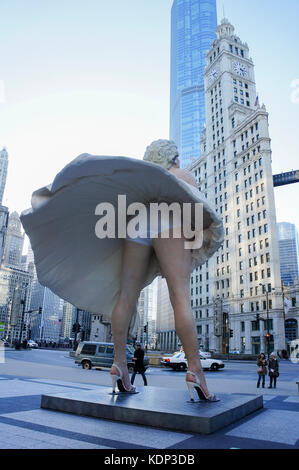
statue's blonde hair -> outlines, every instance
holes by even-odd
[[[169,169],[173,166],[175,157],[178,156],[178,150],[176,145],[174,141],[161,139],[151,143],[146,149],[143,160],[155,163],[167,169]]]

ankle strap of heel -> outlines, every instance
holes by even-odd
[[[117,369],[120,375],[121,378],[122,376],[122,372],[118,365],[115,363],[113,363],[111,367],[111,368],[114,367]]]

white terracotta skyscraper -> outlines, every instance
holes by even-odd
[[[227,353],[227,347],[247,353],[258,353],[266,350],[266,333],[269,329],[271,336],[270,348],[276,350],[285,348],[279,257],[271,159],[271,150],[268,126],[268,114],[264,105],[260,106],[255,84],[254,65],[249,53],[248,45],[235,35],[234,27],[225,18],[217,29],[217,36],[206,56],[205,82],[206,124],[201,141],[202,151],[200,159],[194,163],[192,169],[201,190],[223,218],[225,230],[225,239],[223,245],[207,264],[193,273],[191,283],[192,304],[198,327],[199,341],[211,349]],[[257,321],[257,314],[266,319],[266,289],[268,293],[268,322]]]

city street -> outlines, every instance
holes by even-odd
[[[84,370],[75,364],[68,351],[46,350],[5,350],[5,363],[0,364],[0,418],[1,448],[59,449],[63,448],[82,449],[208,449],[220,449],[238,448],[242,449],[299,448],[299,429],[298,425],[299,401],[297,382],[299,375],[299,366],[288,361],[280,361],[280,375],[276,389],[268,389],[268,376],[265,389],[256,389],[256,365],[252,363],[230,361],[225,363],[225,369],[215,372],[207,371],[206,376],[209,389],[215,393],[263,394],[264,402],[264,409],[251,415],[246,418],[211,435],[207,436],[175,432],[135,425],[72,415],[40,409],[40,394],[56,392],[65,392],[72,389],[96,390],[98,385],[110,386],[109,370]],[[152,386],[185,390],[185,373],[161,368],[150,367],[147,372],[148,384]],[[135,385],[142,391],[143,383],[141,376],[137,375]]]

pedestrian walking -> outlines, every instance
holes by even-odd
[[[277,378],[279,375],[279,366],[277,358],[276,358],[274,353],[271,353],[270,358],[268,363],[269,369],[270,384],[268,388],[272,389],[272,385],[274,381],[274,388],[276,388],[276,382]]]
[[[144,351],[141,347],[141,343],[136,343],[136,348],[134,353],[134,357],[132,358],[134,361],[134,371],[131,378],[131,384],[133,385],[135,378],[136,374],[139,373],[141,374],[144,382],[144,386],[147,386],[147,380],[145,374],[146,368],[145,370],[144,363]]]
[[[262,386],[264,389],[265,385],[265,377],[267,374],[267,361],[264,353],[261,353],[258,357],[257,362],[258,370],[257,368],[258,377],[257,388],[259,388],[261,380],[262,380]]]

